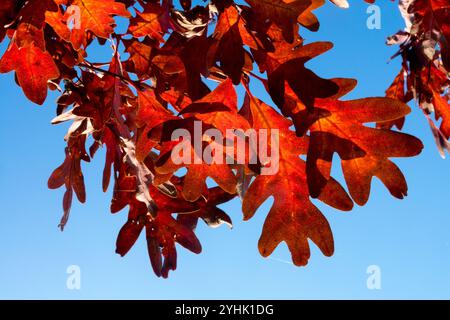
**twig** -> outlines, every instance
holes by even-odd
[[[102,69],[89,64],[83,63],[79,66],[82,67],[84,67],[88,69],[104,73],[105,74],[110,75],[114,77],[118,78],[135,86],[134,82],[131,80],[121,75],[111,72],[107,70]]]

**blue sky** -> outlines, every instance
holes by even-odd
[[[370,201],[365,207],[358,207],[349,213],[339,212],[324,205],[319,205],[331,224],[335,239],[335,256],[326,259],[313,245],[311,261],[306,268],[297,268],[290,264],[290,256],[285,244],[281,245],[268,260],[258,254],[257,244],[264,219],[272,202],[267,200],[251,221],[243,223],[239,200],[222,206],[233,218],[234,228],[209,229],[201,223],[197,232],[204,251],[198,256],[179,248],[179,267],[167,280],[156,278],[151,270],[143,236],[126,257],[122,258],[114,253],[116,236],[126,218],[126,211],[116,215],[109,214],[110,191],[105,194],[101,191],[101,176],[105,152],[99,152],[92,163],[84,166],[88,200],[85,205],[74,204],[69,224],[62,234],[57,227],[61,213],[62,190],[52,191],[46,188],[47,177],[63,160],[65,144],[63,140],[67,126],[51,126],[50,122],[55,114],[55,94],[51,94],[43,106],[35,106],[26,99],[11,74],[0,75],[2,161],[0,165],[0,298],[7,299],[230,299],[313,299],[330,298],[381,299],[450,298],[450,203],[447,199],[450,161],[440,159],[425,119],[415,107],[407,120],[405,131],[421,138],[425,145],[423,153],[415,158],[396,160],[405,174],[409,184],[409,196],[401,201],[392,198],[378,180],[374,181]],[[351,9],[341,10],[328,4],[316,12],[322,25],[318,33],[305,33],[306,41],[327,40],[335,42],[334,49],[312,61],[309,66],[323,77],[350,77],[358,79],[359,85],[347,98],[382,96],[399,69],[399,61],[387,62],[396,49],[385,46],[385,38],[403,27],[395,3],[381,2],[382,25],[380,30],[369,30],[366,26],[366,3],[351,0]],[[81,268],[81,290],[68,290],[66,268],[75,264]],[[368,290],[366,269],[371,265],[378,265],[381,271],[381,290]],[[108,57],[98,51],[95,55]],[[269,101],[261,91],[260,96]],[[0,49],[5,50],[4,42]]]

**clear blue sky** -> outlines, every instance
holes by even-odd
[[[46,184],[48,176],[63,159],[65,145],[63,139],[67,126],[50,126],[55,113],[55,94],[51,94],[42,107],[31,104],[15,84],[13,73],[0,76],[0,117],[3,121],[0,126],[2,157],[0,164],[0,298],[79,299],[103,298],[122,299],[251,299],[289,299],[346,298],[369,299],[412,298],[450,298],[450,203],[447,198],[450,178],[450,159],[442,160],[438,154],[425,120],[417,109],[408,117],[405,131],[414,134],[423,140],[426,150],[417,158],[397,160],[409,183],[409,195],[403,202],[392,198],[378,180],[374,181],[370,202],[364,207],[345,213],[320,205],[334,232],[336,250],[333,258],[325,258],[314,246],[309,265],[305,268],[298,268],[282,261],[291,261],[286,245],[281,245],[269,260],[258,254],[257,243],[271,200],[265,203],[250,222],[243,222],[239,200],[223,206],[234,220],[234,229],[209,229],[201,223],[198,229],[198,237],[202,241],[203,253],[195,255],[183,249],[179,250],[179,268],[166,280],[156,278],[151,270],[143,236],[126,257],[122,258],[114,253],[116,236],[126,218],[126,211],[114,216],[109,213],[110,193],[101,192],[101,175],[105,154],[100,151],[92,163],[84,166],[88,200],[86,205],[74,204],[69,224],[62,234],[57,227],[61,213],[62,190],[55,191],[47,190]],[[317,12],[323,26],[317,34],[306,34],[307,41],[332,40],[336,48],[309,63],[314,70],[323,77],[352,77],[358,79],[359,85],[349,98],[383,95],[399,68],[399,61],[386,62],[396,49],[384,46],[385,38],[403,26],[395,4],[388,1],[380,1],[382,16],[382,30],[369,30],[366,26],[366,4],[359,0],[351,2],[351,9],[342,10],[327,4]],[[67,290],[66,285],[66,267],[77,264],[81,269],[81,290]],[[368,290],[366,284],[368,265],[378,265],[381,269],[382,290]]]

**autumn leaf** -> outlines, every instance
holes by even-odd
[[[131,15],[126,9],[125,4],[111,0],[99,1],[91,0],[73,0],[68,8],[77,8],[72,10],[67,10],[64,14],[60,13],[47,13],[48,22],[63,39],[71,43],[75,49],[88,46],[88,37],[87,33],[91,32],[101,39],[108,39],[110,35],[114,32],[115,24],[114,16],[130,17]],[[74,17],[78,19],[75,23],[80,23],[76,25],[69,29],[69,22],[73,21]],[[79,12],[79,18],[77,15]]]
[[[163,7],[159,5],[150,2],[145,5],[143,12],[138,12],[136,17],[131,19],[129,28],[129,32],[135,37],[142,37],[147,36],[160,42],[164,42],[163,36],[168,30],[170,26],[170,20],[168,11]]]
[[[0,73],[6,73],[15,70],[19,84],[22,88],[26,96],[32,101],[38,104],[43,104],[47,96],[47,85],[48,81],[59,77],[59,71],[49,53],[45,51],[43,51],[32,43],[30,46],[19,48],[13,42],[0,61]]]
[[[156,275],[165,277],[166,279],[170,270],[175,270],[177,265],[177,255],[175,245],[176,242],[191,251],[197,254],[201,252],[201,245],[193,231],[197,224],[197,219],[202,218],[210,227],[215,227],[223,223],[231,224],[231,220],[223,211],[216,207],[219,204],[230,200],[235,197],[226,193],[221,188],[212,188],[207,199],[200,199],[194,203],[185,200],[179,196],[173,198],[161,193],[156,187],[151,187],[150,191],[158,207],[158,214],[156,219],[152,219],[148,216],[142,213],[146,211],[140,204],[132,201],[130,205],[130,211],[128,220],[121,229],[118,236],[116,246],[116,252],[122,256],[126,255],[135,243],[143,230],[146,229],[146,234],[148,251],[152,267]],[[174,219],[171,215],[178,212],[178,218]]]
[[[162,276],[167,279],[170,270],[175,270],[177,266],[177,255],[175,246],[175,242],[197,254],[201,252],[201,245],[193,231],[177,221],[168,212],[160,212],[155,220],[149,220],[144,216],[138,216],[134,218],[130,218],[120,231],[117,241],[117,247],[116,252],[123,256],[129,251],[138,238],[145,226],[148,251],[153,270],[158,277]]]
[[[139,128],[136,149],[136,156],[139,161],[144,161],[152,149],[154,147],[158,144],[158,140],[153,140],[149,138],[149,134],[152,129],[166,121],[176,119],[176,117],[170,113],[167,109],[165,109],[157,99],[152,90],[144,90],[138,92],[138,108],[136,116],[137,127]]]
[[[435,92],[433,97],[434,101],[436,117],[436,120],[442,119],[440,130],[444,135],[447,140],[450,138],[450,111],[448,99],[445,98],[436,93]]]
[[[420,153],[423,147],[421,141],[409,135],[385,129],[380,129],[364,126],[365,123],[390,121],[402,118],[410,112],[410,108],[396,99],[386,98],[367,98],[363,99],[345,101],[336,99],[329,99],[317,100],[313,114],[306,110],[300,112],[305,118],[305,123],[313,122],[310,127],[304,129],[310,132],[310,141],[307,164],[308,183],[312,197],[319,197],[330,178],[332,156],[336,152],[341,159],[344,176],[353,199],[360,205],[364,205],[368,200],[372,178],[376,176],[384,183],[393,196],[402,199],[407,193],[407,185],[403,175],[399,169],[389,158],[414,156]],[[311,121],[306,119],[314,117]]]
[[[216,206],[228,202],[236,197],[236,194],[231,194],[225,191],[219,187],[213,187],[208,190],[207,194],[208,194],[207,198],[202,198],[195,202],[199,205],[199,210],[188,214],[179,214],[177,218],[178,221],[185,221],[185,224],[196,226],[198,219],[202,219],[208,226],[212,228],[216,228],[224,224],[231,228],[233,224],[231,219],[228,214],[221,209]]]
[[[294,264],[300,266],[306,265],[310,256],[310,251],[308,242],[309,238],[320,248],[324,255],[331,256],[334,251],[334,245],[332,233],[329,224],[323,215],[311,201],[307,184],[306,165],[304,161],[300,159],[300,155],[306,153],[308,142],[308,138],[299,138],[289,129],[291,123],[261,101],[251,96],[247,96],[244,108],[248,108],[248,112],[254,128],[271,130],[275,129],[279,130],[279,148],[280,152],[278,164],[271,163],[271,165],[279,165],[278,172],[268,175],[259,175],[250,186],[243,201],[243,209],[245,220],[250,219],[255,213],[258,207],[270,196],[274,197],[273,205],[264,224],[262,235],[259,241],[259,251],[265,257],[269,256],[282,241],[286,242],[291,252]],[[342,187],[335,180],[330,180],[320,199],[325,202],[342,210],[350,210],[353,204]]]
[[[54,0],[32,0],[28,1],[25,1],[22,7],[19,5],[15,8],[18,10],[16,19],[19,23],[17,25],[13,23],[14,31],[14,41],[18,46],[19,48],[31,46],[32,42],[36,46],[45,51],[46,47],[44,34],[44,30],[46,21],[46,14],[56,12],[58,8]]]
[[[314,10],[322,6],[325,2],[325,0],[312,0],[310,6],[298,17],[298,21],[299,23],[307,28],[312,31],[317,31],[319,28],[320,24],[317,18],[312,12]]]
[[[186,168],[187,172],[183,184],[183,195],[186,200],[191,201],[195,201],[200,198],[203,194],[207,194],[207,187],[206,180],[208,177],[213,179],[222,189],[233,195],[236,191],[237,180],[230,166],[223,159],[221,164],[214,161],[211,163],[204,162],[203,155],[207,147],[210,146],[211,150],[219,150],[214,146],[214,142],[209,143],[205,142],[199,148],[193,145],[194,141],[184,139],[180,142],[175,144],[171,143],[168,147],[164,148],[156,164],[156,171],[160,174],[173,174],[182,168]],[[194,137],[194,118],[189,118],[187,126],[182,127],[190,133],[191,137]],[[189,163],[177,163],[173,161],[178,157],[182,158],[189,158]],[[176,122],[172,122],[168,125],[171,131],[175,126],[180,128]],[[208,127],[204,127],[200,132],[204,134]],[[225,159],[226,155],[224,152],[222,158]],[[175,148],[176,151],[171,151]]]
[[[256,49],[256,43],[252,36],[247,30],[244,22],[239,13],[237,8],[233,6],[228,6],[220,15],[208,51],[209,66],[213,65],[214,62],[218,61],[223,72],[232,79],[234,84],[240,84],[243,68],[247,65],[247,71],[251,70],[253,62],[249,53],[243,48],[244,43]]]
[[[126,62],[126,68],[128,72],[134,73],[140,77],[145,78],[143,77],[149,76],[151,63],[150,59],[152,52],[152,43],[145,42],[141,42],[134,40],[124,40],[123,43],[126,48],[126,52],[130,54],[130,58]]]
[[[293,45],[283,42],[275,42],[275,52],[255,51],[253,53],[258,64],[261,72],[267,72],[268,79],[267,83],[269,92],[274,102],[282,109],[285,101],[285,82],[287,82],[300,100],[309,108],[311,108],[316,98],[325,98],[337,93],[338,87],[333,81],[324,79],[320,77],[304,66],[309,60],[331,49],[332,44],[328,42],[318,42],[305,45],[300,42]],[[303,81],[297,81],[300,77]]]
[[[79,201],[83,204],[86,200],[86,194],[84,182],[84,177],[81,168],[81,161],[83,160],[89,163],[90,159],[84,148],[85,139],[85,135],[77,135],[85,129],[82,124],[76,131],[74,138],[70,138],[68,142],[68,146],[65,151],[66,157],[62,165],[55,169],[48,181],[48,187],[51,189],[56,189],[61,187],[64,185],[66,189],[63,199],[63,205],[64,213],[59,226],[63,230],[68,221],[72,203],[73,193],[74,191]]]
[[[396,77],[391,85],[386,91],[386,97],[396,99],[402,102],[406,103],[410,100],[405,93],[405,73],[402,67],[399,73]],[[377,127],[385,129],[389,129],[395,126],[400,130],[402,129],[405,122],[405,118],[400,118],[393,121],[389,121],[385,122],[377,123]]]

